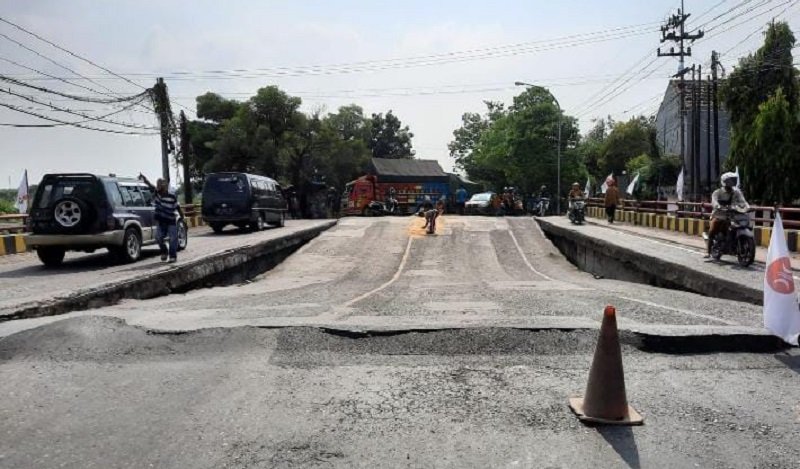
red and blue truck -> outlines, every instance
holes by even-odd
[[[366,215],[371,201],[387,202],[392,188],[398,204],[399,213],[412,213],[421,205],[427,196],[434,202],[443,196],[449,201],[451,188],[450,177],[435,160],[405,159],[386,159],[372,158],[368,174],[346,184],[341,203],[341,211],[343,215]]]

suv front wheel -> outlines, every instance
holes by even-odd
[[[62,263],[65,256],[65,249],[58,247],[40,247],[36,249],[39,258],[45,266],[52,267],[58,266]]]
[[[113,256],[122,262],[127,263],[134,262],[140,258],[142,242],[138,231],[134,228],[128,228],[124,233],[122,246],[115,247],[109,249],[112,255]]]

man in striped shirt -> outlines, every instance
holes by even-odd
[[[168,190],[168,183],[163,179],[158,179],[155,188],[144,175],[140,174],[139,178],[153,190],[155,191],[154,200],[155,212],[154,216],[157,224],[157,232],[156,237],[161,253],[161,260],[165,262],[169,256],[169,263],[173,263],[177,261],[177,246],[178,242],[177,229],[177,224],[178,218],[183,218],[183,213],[177,199],[177,196]],[[169,249],[165,244],[165,237],[169,237]]]

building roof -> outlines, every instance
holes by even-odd
[[[433,178],[441,177],[447,179],[448,175],[444,171],[436,160],[404,159],[394,159],[372,158],[372,167],[376,175],[383,177],[410,177]]]

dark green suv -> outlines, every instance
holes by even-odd
[[[29,213],[28,228],[31,233],[26,238],[27,245],[36,249],[39,258],[47,267],[61,264],[67,251],[93,252],[98,249],[106,248],[115,260],[121,262],[134,262],[140,258],[142,246],[156,244],[156,224],[154,219],[153,192],[139,180],[132,178],[120,178],[113,175],[101,176],[83,173],[45,175],[38,187]],[[178,220],[178,250],[186,249],[188,241],[188,231],[184,220]]]

